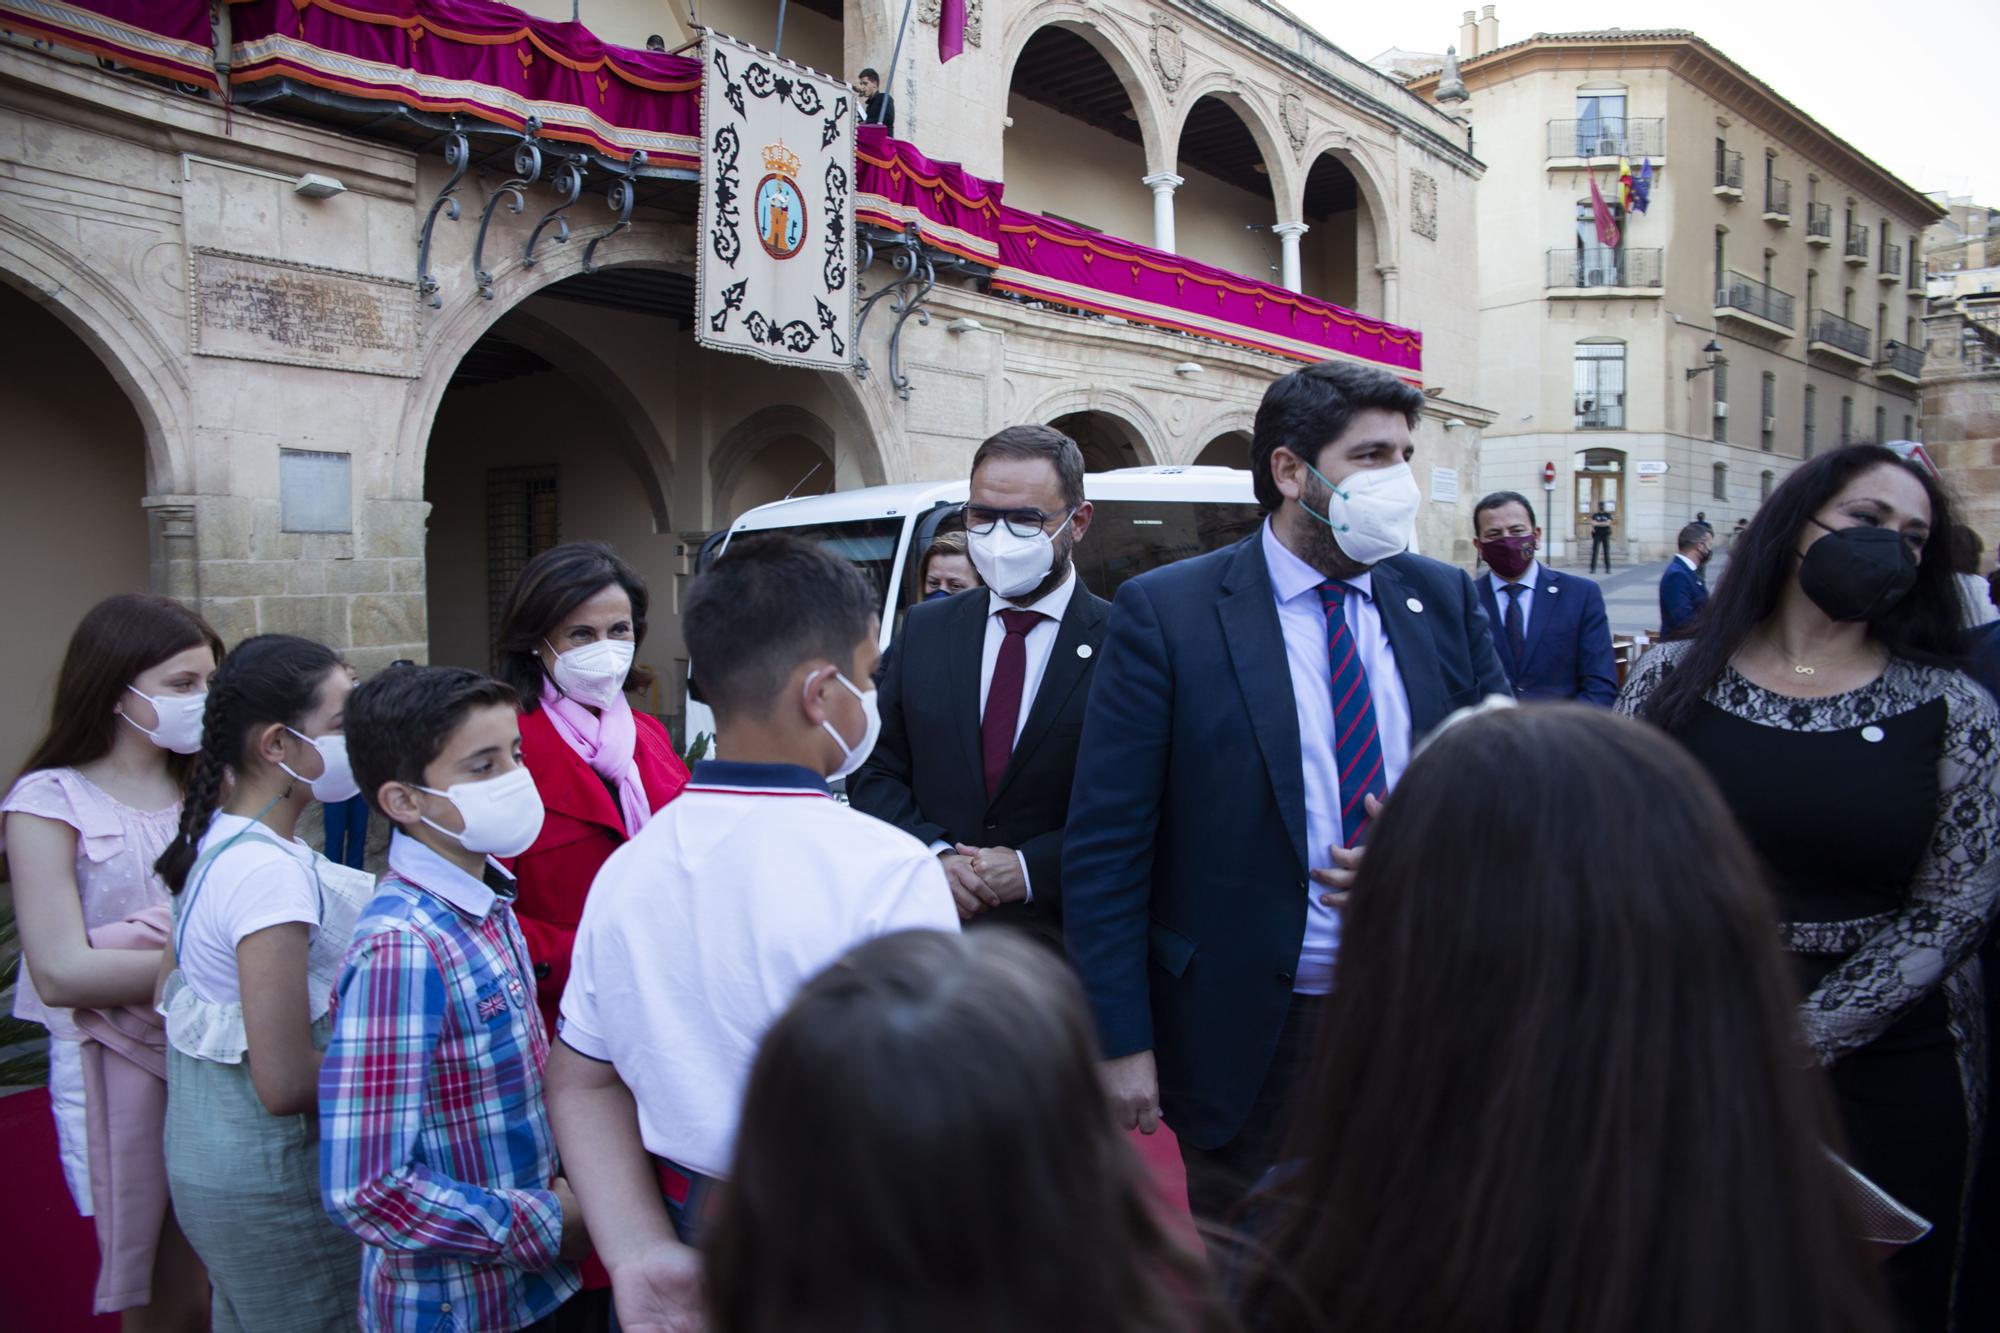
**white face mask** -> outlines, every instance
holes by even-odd
[[[1014,536],[1004,520],[996,522],[991,532],[982,535],[968,532],[967,537],[970,559],[985,584],[1002,599],[1016,597],[1031,591],[1047,578],[1053,567],[1055,556],[1054,541],[1049,534],[1039,531],[1028,537]],[[1066,526],[1074,511],[1063,520]]]
[[[339,804],[359,794],[358,783],[352,773],[344,735],[336,734],[312,738],[288,726],[286,730],[315,749],[323,763],[323,774],[317,779],[306,779],[280,760],[279,767],[295,780],[307,783],[314,798],[327,805]]]
[[[421,822],[473,852],[505,858],[518,855],[534,844],[544,824],[546,811],[530,771],[518,767],[506,775],[485,780],[456,783],[441,791],[420,786],[415,789],[449,800],[459,812],[465,829],[457,834],[420,815]]]
[[[878,740],[882,723],[879,711],[879,700],[876,691],[862,692],[841,673],[836,672],[836,679],[860,701],[864,712],[865,724],[862,739],[851,747],[829,719],[823,720],[821,726],[839,744],[844,756],[841,765],[828,776],[829,780],[843,779],[856,771],[865,763]],[[812,685],[809,678],[805,689],[809,697]]]
[[[598,709],[610,707],[622,693],[635,657],[636,644],[629,640],[602,639],[556,655],[551,674],[557,688],[569,698]],[[552,644],[548,644],[552,653],[556,652]]]
[[[1332,529],[1337,546],[1353,561],[1369,566],[1409,549],[1422,496],[1409,463],[1400,462],[1390,467],[1358,469],[1336,486],[1308,462],[1307,470],[1332,491],[1325,516],[1302,503],[1300,508]]]
[[[200,751],[206,692],[190,695],[145,695],[129,684],[127,689],[150,704],[155,711],[157,726],[151,729],[141,726],[127,714],[118,713],[126,722],[150,738],[155,745],[175,754],[190,755]]]

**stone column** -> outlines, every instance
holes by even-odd
[[[1393,264],[1382,264],[1375,267],[1382,284],[1382,320],[1393,323],[1400,323],[1399,305],[1398,267]]]
[[[1184,178],[1170,171],[1161,171],[1144,176],[1141,181],[1152,189],[1154,197],[1154,248],[1170,253],[1176,251],[1176,243],[1173,201],[1174,191],[1184,182]]]
[[[1302,290],[1300,239],[1310,228],[1302,222],[1292,221],[1276,223],[1272,229],[1281,241],[1281,281],[1285,288],[1296,292]]]
[[[196,507],[194,497],[179,495],[143,496],[141,503],[149,518],[150,576],[151,591],[180,601],[198,610],[201,596],[196,538]]]

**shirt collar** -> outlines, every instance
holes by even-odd
[[[388,868],[402,878],[442,899],[455,909],[477,920],[483,920],[501,896],[484,880],[469,874],[436,851],[398,828],[391,837],[388,855]],[[498,872],[511,887],[506,897],[512,898],[511,886],[514,876],[489,856],[486,861],[488,873]]]
[[[1514,583],[1519,583],[1531,592],[1538,588],[1540,570],[1539,560],[1531,560],[1529,567],[1518,580],[1506,580],[1495,577],[1496,586],[1503,586]]]
[[[1311,592],[1316,593],[1320,585],[1328,581],[1328,577],[1295,554],[1276,536],[1271,520],[1267,518],[1261,530],[1262,546],[1276,599],[1282,604]],[[1362,594],[1365,599],[1372,600],[1372,570],[1367,570],[1356,576],[1338,581]]]
[[[1683,562],[1692,571],[1699,572],[1699,565],[1685,554],[1677,552],[1675,558]]]
[[[751,792],[769,791],[787,794],[813,794],[831,796],[831,789],[824,776],[802,766],[785,763],[747,762],[715,759],[698,761],[692,771],[689,785],[693,787]]]
[[[1062,620],[1073,597],[1077,581],[1076,571],[1073,562],[1063,581],[1054,589],[1036,601],[1017,608],[1014,604],[1003,599],[996,593],[989,593],[989,618],[1006,610],[1020,609],[1038,612],[1058,622]]]

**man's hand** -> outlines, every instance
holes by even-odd
[[[970,920],[991,907],[998,906],[1001,899],[983,880],[974,867],[971,858],[958,851],[942,852],[939,858],[961,919]]]
[[[668,1243],[633,1258],[610,1273],[618,1325],[628,1333],[705,1333],[707,1325],[701,1267],[698,1252],[678,1243]]]
[[[589,1254],[592,1248],[583,1214],[572,1188],[564,1177],[557,1176],[551,1183],[551,1189],[556,1196],[562,1213],[561,1232],[557,1258],[567,1261],[579,1261]]]
[[[1363,859],[1365,847],[1344,848],[1336,845],[1328,849],[1334,865],[1327,869],[1315,869],[1310,872],[1312,881],[1326,891],[1321,894],[1319,900],[1322,906],[1341,908],[1347,907],[1350,890]],[[1364,810],[1371,821],[1379,817],[1384,804],[1372,794],[1364,798]]]
[[[1023,901],[1027,898],[1028,887],[1020,855],[1013,849],[1004,847],[978,848],[960,844],[956,853],[970,860],[973,871],[997,899],[993,905]]]
[[[1122,1131],[1136,1128],[1148,1135],[1155,1133],[1159,1125],[1159,1095],[1155,1054],[1148,1050],[1131,1055],[1106,1061],[1100,1067],[1101,1078],[1112,1109],[1114,1122]]]

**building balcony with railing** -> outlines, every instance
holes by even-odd
[[[1574,427],[1578,429],[1621,430],[1625,428],[1625,412],[1624,393],[1620,391],[1602,392],[1590,389],[1577,389],[1574,395]]]
[[[1781,225],[1789,225],[1791,220],[1791,182],[1787,179],[1772,177],[1766,180],[1763,219]]]
[[[1850,265],[1865,266],[1870,260],[1870,230],[1866,225],[1849,224],[1846,229],[1846,239],[1844,253],[1845,261]]]
[[[1771,333],[1789,337],[1793,331],[1795,320],[1794,299],[1792,295],[1744,274],[1730,271],[1716,294],[1714,314],[1717,319],[1729,319]]]
[[[1878,270],[1878,280],[1885,285],[1891,285],[1902,281],[1903,255],[1903,246],[1884,240]]]
[[[1714,194],[1730,200],[1740,200],[1743,196],[1743,154],[1739,151],[1717,148]]]
[[[1599,117],[1595,118],[1553,120],[1547,122],[1547,158],[1551,166],[1582,165],[1597,161],[1627,158],[1637,167],[1642,159],[1650,158],[1656,170],[1664,163],[1664,119],[1658,118]]]
[[[1883,344],[1881,357],[1875,362],[1875,371],[1878,379],[1898,382],[1913,388],[1920,387],[1926,349],[1891,340]]]
[[[1824,354],[1860,367],[1870,366],[1871,335],[1867,328],[1829,310],[1814,310],[1809,312],[1808,339],[1808,352]]]
[[[1545,285],[1552,295],[1573,296],[1660,296],[1662,289],[1662,251],[1656,247],[1643,249],[1569,246],[1547,251]]]
[[[1807,209],[1806,240],[1809,245],[1822,246],[1830,245],[1832,240],[1831,205],[1826,203],[1808,202]]]

